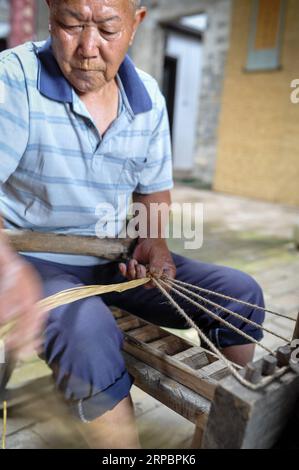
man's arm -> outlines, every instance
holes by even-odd
[[[145,194],[133,193],[133,203],[140,203],[144,205],[146,209],[147,218],[144,222],[146,225],[148,235],[150,235],[151,230],[157,234],[157,238],[165,238],[165,229],[168,222],[169,216],[169,209],[171,202],[171,195],[169,190],[157,192],[150,194]],[[152,208],[152,214],[155,214],[155,205],[160,205],[163,204],[164,208],[158,215],[157,219],[151,217],[151,206]]]
[[[2,222],[0,216],[0,327],[10,321],[15,320],[15,324],[8,337],[6,343],[7,349],[13,349],[23,353],[31,351],[38,344],[35,338],[39,335],[43,316],[35,304],[41,296],[41,288],[39,279],[33,268],[23,260],[23,258],[13,251],[9,245],[7,238],[1,230]],[[28,144],[30,126],[29,121],[29,106],[25,75],[21,63],[12,50],[1,53],[0,62],[0,179],[0,185],[4,184],[14,172],[19,164]],[[23,347],[24,343],[28,346]]]
[[[139,237],[138,242],[131,259],[127,265],[120,263],[119,268],[122,274],[130,280],[140,278],[146,277],[147,270],[155,277],[159,278],[164,275],[175,278],[176,272],[176,268],[169,250],[165,236],[165,229],[169,219],[169,207],[171,203],[171,199],[170,190],[149,194],[145,194],[133,193],[133,203],[140,203],[144,205],[145,209],[145,218],[140,218],[143,232],[147,234],[145,237]],[[154,287],[154,283],[148,283],[143,287],[148,288]],[[157,211],[157,205],[163,204],[161,211]],[[141,228],[139,223],[139,232]]]
[[[0,229],[0,326],[15,320],[15,325],[10,332],[5,341],[7,350],[14,351],[14,355],[18,353],[27,354],[31,352],[39,346],[38,336],[40,336],[43,318],[42,312],[37,306],[37,302],[41,296],[41,289],[40,282],[37,275],[30,265],[23,261],[19,255],[12,250],[4,233]],[[0,228],[2,228],[2,221],[0,216]]]
[[[159,278],[164,274],[174,278],[176,274],[176,269],[167,245],[165,237],[165,227],[169,218],[169,206],[171,202],[170,190],[173,186],[172,169],[172,158],[170,134],[168,115],[165,99],[156,84],[156,89],[153,95],[156,109],[156,121],[153,129],[149,145],[146,152],[147,162],[140,174],[138,183],[133,194],[133,202],[143,203],[147,210],[146,220],[141,222],[147,229],[147,234],[140,237],[133,254],[133,259],[126,265],[121,263],[119,267],[123,275],[130,279],[146,277],[146,266],[152,275]],[[157,223],[154,210],[152,217],[150,209],[152,205],[157,203],[166,206],[162,210]],[[152,282],[148,282],[144,287],[149,288],[156,285]]]

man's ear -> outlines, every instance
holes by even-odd
[[[138,18],[139,25],[140,24],[141,24],[145,18],[147,14],[147,8],[144,6],[142,6],[138,8],[135,13],[135,19]]]
[[[147,8],[143,6],[136,10],[135,15],[133,27],[133,30],[130,41],[130,46],[131,46],[134,40],[135,35],[139,26],[144,20],[147,14]]]

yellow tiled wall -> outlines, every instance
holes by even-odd
[[[299,78],[299,0],[288,0],[281,61],[282,69],[278,71],[246,73],[244,69],[246,62],[251,12],[251,0],[234,0],[230,49],[226,68],[219,133],[218,153],[214,189],[219,191],[293,205],[299,205],[299,105],[292,104],[290,98],[291,90],[290,85],[292,80]]]

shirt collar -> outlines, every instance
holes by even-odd
[[[51,44],[51,37],[41,47],[37,48],[37,54],[39,61],[38,88],[41,94],[55,101],[71,103],[73,102],[72,86],[63,75],[53,54]],[[132,110],[135,115],[152,110],[152,101],[129,56],[127,55],[119,68],[118,75],[123,85],[127,97]]]

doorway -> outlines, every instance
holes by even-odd
[[[164,66],[163,92],[166,99],[169,117],[173,149],[173,169],[189,173],[194,169],[194,157],[196,149],[199,103],[203,62],[203,53],[202,34],[200,28],[202,25],[202,15],[196,15],[196,18],[201,18],[201,22],[195,21],[193,17],[187,17],[181,18],[178,22],[165,24],[166,30],[166,42]]]

